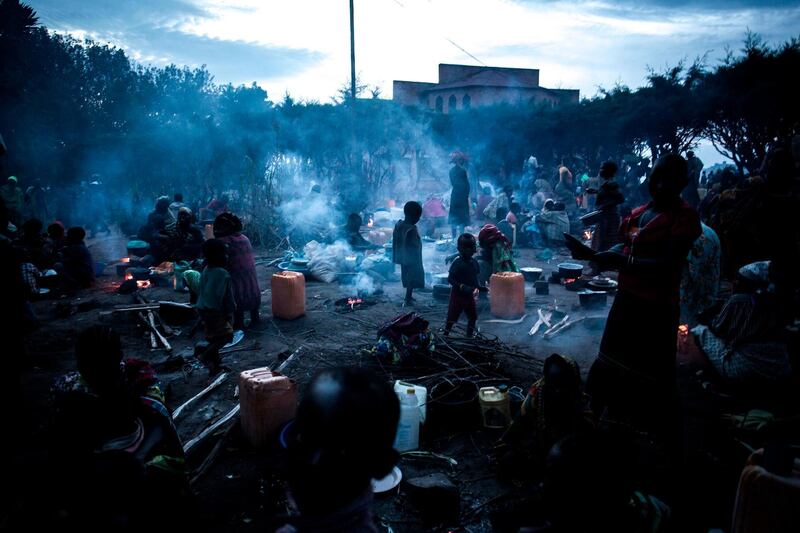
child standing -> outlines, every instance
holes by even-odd
[[[413,288],[425,288],[424,271],[422,259],[422,242],[416,224],[420,220],[422,213],[422,206],[418,202],[410,201],[404,205],[404,219],[397,222],[393,234],[393,263],[401,265],[401,271],[402,285],[406,288],[405,305],[410,305],[414,303],[413,294]]]
[[[451,290],[444,334],[448,336],[453,326],[458,320],[463,311],[467,318],[467,336],[472,337],[477,319],[477,313],[474,295],[476,289],[481,292],[488,292],[487,288],[479,284],[478,277],[480,268],[478,263],[473,257],[477,250],[477,243],[475,237],[471,234],[466,233],[459,236],[457,243],[459,255],[450,266],[448,280],[451,286]]]
[[[219,350],[233,339],[232,317],[235,307],[230,274],[225,268],[227,257],[225,244],[216,238],[204,242],[202,249],[206,262],[206,266],[201,275],[196,307],[199,312],[204,325],[206,339],[208,343],[198,355],[198,359],[207,366],[212,377],[221,371],[221,362]]]

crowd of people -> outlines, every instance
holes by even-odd
[[[526,532],[621,531],[630,533],[666,531],[670,510],[663,501],[640,490],[634,475],[630,435],[647,435],[664,452],[666,464],[681,472],[682,425],[676,361],[682,357],[729,391],[788,391],[797,376],[797,225],[789,218],[798,208],[798,156],[782,148],[771,149],[760,176],[738,176],[729,169],[708,176],[694,153],[663,155],[652,164],[602,161],[594,177],[559,165],[552,181],[539,173],[538,162],[526,161],[526,174],[519,184],[502,184],[495,196],[490,188],[472,191],[468,175],[468,156],[457,151],[451,158],[449,210],[440,196],[406,203],[392,236],[393,263],[400,265],[405,304],[414,305],[414,291],[425,287],[421,234],[428,235],[447,220],[458,252],[448,258],[451,290],[443,334],[448,335],[463,313],[467,320],[466,335],[474,335],[477,318],[476,297],[486,292],[491,274],[519,271],[514,251],[522,246],[567,247],[573,258],[589,262],[595,273],[617,272],[618,290],[587,383],[571,358],[554,354],[544,361],[543,376],[531,386],[520,413],[499,441],[506,455],[498,460],[498,475],[540,481],[538,502],[517,520]],[[60,523],[114,523],[134,530],[141,526],[142,494],[158,495],[158,501],[179,502],[167,514],[189,505],[186,460],[155,372],[146,362],[124,358],[119,334],[98,325],[79,333],[75,349],[77,371],[62,377],[53,388],[53,453],[62,479],[81,474],[86,494],[62,502]],[[400,410],[396,394],[385,381],[363,369],[329,369],[316,374],[303,397],[287,438],[290,500],[298,514],[279,529],[283,533],[308,531],[377,531],[371,513],[371,479],[383,477],[399,461],[393,445]],[[261,295],[252,246],[224,194],[202,206],[200,220],[209,223],[212,237],[177,192],[172,199],[160,196],[136,235],[148,251],[137,263],[151,267],[166,261],[187,263],[184,276],[191,301],[198,310],[206,340],[196,346],[195,354],[213,377],[223,369],[219,349],[232,340],[234,331],[258,324]],[[23,292],[11,293],[10,307],[22,312],[6,327],[17,327],[52,269],[60,284],[75,290],[94,283],[95,267],[81,225],[67,229],[57,220],[45,227],[41,218],[21,218],[37,212],[49,223],[45,194],[35,187],[23,193],[15,179],[7,180],[0,205],[4,273],[19,279]],[[355,213],[349,217],[341,232],[356,250],[377,248],[360,234],[363,219]],[[96,214],[88,228],[93,233],[109,229]],[[733,282],[727,294],[721,280]],[[102,512],[96,512],[96,502],[102,502]]]

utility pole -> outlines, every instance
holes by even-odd
[[[351,98],[354,102],[356,98],[356,81],[355,58],[354,22],[354,11],[353,0],[349,0],[350,12],[350,33],[351,55]]]

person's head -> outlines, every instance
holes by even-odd
[[[467,259],[471,258],[477,251],[477,242],[473,234],[468,233],[464,233],[458,237],[457,243],[457,247],[459,254],[463,257]]]
[[[483,195],[487,196],[491,196],[491,189],[489,186],[485,186],[482,190]]]
[[[737,271],[733,289],[735,293],[740,293],[753,294],[767,289],[771,281],[770,275],[771,267],[771,261],[757,261],[759,262],[750,263],[743,266]]]
[[[451,164],[455,164],[461,166],[466,165],[467,158],[466,154],[460,151],[456,150],[450,154],[450,160]]]
[[[213,223],[213,232],[215,237],[218,238],[226,237],[242,231],[243,225],[240,219],[232,213],[225,212],[227,213],[222,213],[216,217]]]
[[[66,238],[67,244],[76,245],[83,244],[84,239],[86,235],[85,230],[79,226],[70,227],[67,231]]]
[[[686,159],[689,160],[693,159],[695,157],[695,153],[691,150],[688,150],[686,153]]]
[[[193,213],[189,208],[185,207],[181,207],[178,211],[177,216],[177,225],[183,229],[187,229],[192,224],[193,220]]]
[[[333,511],[348,503],[368,490],[371,479],[382,479],[392,470],[400,455],[392,448],[400,413],[399,401],[391,386],[387,382],[366,369],[353,367],[322,370],[313,377],[300,401],[288,445],[290,472],[290,486],[302,514],[321,514]]]
[[[404,208],[404,214],[406,222],[412,224],[416,224],[420,220],[422,213],[422,205],[415,201],[410,201],[405,203]]]
[[[227,253],[225,243],[216,238],[207,240],[203,243],[202,248],[203,256],[205,257],[207,265],[213,267],[225,267],[227,260]]]
[[[616,174],[618,170],[618,166],[615,162],[611,160],[607,160],[601,164],[599,172],[599,176],[605,179],[609,179],[613,178]]]
[[[168,210],[170,203],[170,199],[166,196],[160,196],[157,200],[155,206],[155,213],[165,214]]]
[[[351,233],[358,232],[363,224],[363,218],[359,214],[355,213],[350,213],[347,220],[346,225],[346,230]]]
[[[581,380],[579,367],[575,361],[558,354],[551,354],[544,362],[543,371],[546,400],[550,407],[560,411],[573,409],[580,396]]]
[[[61,222],[57,221],[49,225],[47,229],[48,236],[53,240],[60,240],[64,238],[65,234],[65,230],[64,226]]]
[[[175,193],[173,197],[173,200],[176,202],[183,202],[183,194],[181,193]]]
[[[119,383],[121,376],[120,365],[123,355],[120,337],[114,330],[107,326],[97,325],[88,328],[79,333],[75,347],[75,353],[78,371],[89,386],[99,392],[104,392],[115,388]]]
[[[688,183],[688,168],[686,160],[678,154],[666,154],[658,159],[654,166],[648,181],[648,186],[649,192],[655,204],[661,206],[667,206],[675,203],[679,201],[681,192]]]
[[[320,194],[321,192],[321,186],[318,184],[314,184],[311,188],[311,192],[316,194]]]
[[[518,215],[521,211],[521,205],[517,202],[511,202],[509,211],[515,215]]]
[[[513,187],[509,185],[507,185],[502,188],[503,192],[506,196],[510,198],[513,194]]]
[[[566,207],[564,203],[559,201],[555,201],[552,206],[552,211],[565,211]]]
[[[24,222],[22,226],[22,232],[23,236],[26,240],[30,240],[35,239],[41,237],[43,230],[43,224],[40,219],[33,218]]]
[[[508,212],[508,210],[502,207],[498,207],[496,210],[496,219],[498,222],[506,219]]]
[[[547,199],[544,204],[543,207],[544,211],[553,211],[556,203],[553,199]]]
[[[559,180],[567,185],[571,185],[573,178],[572,174],[567,167],[561,166],[559,169]]]
[[[18,180],[16,176],[10,176],[7,178],[7,182],[6,182],[9,187],[16,187],[18,183]]]

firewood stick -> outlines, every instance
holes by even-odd
[[[201,398],[214,389],[220,385],[227,377],[229,373],[222,373],[210,384],[207,387],[174,410],[173,415],[173,420],[178,418],[178,417],[188,405]]]
[[[167,351],[172,351],[172,347],[164,336],[160,332],[157,328],[155,322],[154,314],[152,310],[148,310],[147,315],[148,319],[151,329]]]

